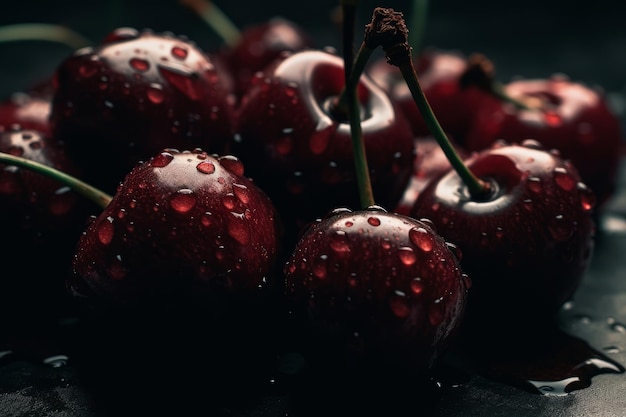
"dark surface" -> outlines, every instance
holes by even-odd
[[[312,415],[366,415],[379,410],[379,415],[482,416],[618,417],[626,415],[626,376],[620,368],[626,361],[626,171],[622,169],[619,191],[606,207],[600,219],[596,251],[581,288],[561,312],[559,324],[533,323],[529,331],[507,323],[483,336],[477,350],[454,350],[441,370],[426,382],[378,379],[381,385],[366,386],[353,379],[325,375],[324,367],[302,372],[300,357],[280,349],[277,357],[267,340],[243,338],[238,349],[224,350],[208,342],[197,322],[180,327],[175,315],[165,317],[157,329],[137,319],[92,317],[77,306],[30,321],[29,326],[0,334],[0,416],[81,416],[157,415],[283,416]],[[505,2],[433,1],[425,44],[467,52],[482,52],[492,59],[502,82],[517,76],[545,77],[553,73],[565,73],[573,79],[604,88],[615,111],[624,118],[626,87],[626,32],[623,25],[623,7],[618,2],[598,1],[577,9],[569,2],[529,1],[513,6]],[[185,34],[209,51],[220,45],[219,39],[205,24],[177,2],[65,2],[16,3],[0,14],[0,24],[31,22],[64,23],[93,40],[99,40],[116,26],[144,27]],[[300,23],[318,39],[320,45],[340,46],[339,31],[329,17],[335,2],[291,2],[285,4],[270,2],[223,2],[222,8],[240,27],[279,14]],[[70,52],[66,46],[40,41],[0,45],[0,96],[6,96],[47,78],[61,59]],[[554,382],[552,391],[538,391],[527,380],[557,381],[577,377],[562,393]],[[377,3],[361,1],[359,17],[366,24],[374,5],[390,6],[402,11],[404,2]]]

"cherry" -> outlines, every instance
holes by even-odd
[[[474,86],[465,86],[462,80],[467,71],[470,58],[458,51],[449,51],[431,47],[425,49],[414,58],[414,65],[424,93],[428,100],[442,127],[459,143],[464,143],[464,138],[474,117],[474,112],[481,106],[483,101],[490,99],[489,95]],[[430,136],[430,131],[419,110],[404,79],[397,67],[388,64],[385,58],[378,60],[368,69],[368,73],[376,83],[384,89],[400,106],[410,121],[415,136]]]
[[[598,209],[614,194],[623,136],[619,119],[609,107],[602,91],[597,88],[592,88],[580,82],[575,82],[562,75],[555,75],[545,79],[522,79],[511,82],[504,86],[504,93],[518,101],[524,103],[527,107],[521,107],[502,100],[484,102],[476,113],[473,125],[467,132],[466,147],[470,150],[482,150],[498,139],[516,142],[529,138],[537,140],[547,148],[554,148],[559,150],[563,158],[570,159],[578,170],[584,182],[593,190],[598,202]]]
[[[414,171],[401,199],[393,210],[393,212],[406,215],[410,215],[411,210],[419,194],[429,183],[434,178],[440,174],[452,168],[448,159],[440,146],[433,136],[415,137],[416,157],[414,163]],[[468,152],[458,145],[456,145],[456,152],[463,158],[468,157]]]
[[[469,169],[477,176],[492,184],[492,193],[486,198],[472,198],[460,177],[453,171],[441,175],[421,191],[411,212],[411,216],[429,216],[441,234],[459,246],[463,252],[462,268],[473,278],[474,287],[469,304],[469,311],[474,311],[483,325],[499,317],[507,321],[515,319],[528,320],[553,316],[561,305],[572,296],[583,278],[592,255],[595,227],[591,214],[594,208],[594,193],[583,184],[575,166],[563,159],[556,151],[548,152],[537,141],[528,139],[520,144],[498,142],[465,161]]]
[[[232,151],[245,162],[252,177],[269,194],[281,213],[287,229],[297,230],[324,213],[338,206],[357,206],[359,201],[354,172],[354,160],[349,125],[345,116],[334,113],[333,107],[345,84],[342,59],[333,52],[319,50],[306,50],[286,55],[253,78],[252,85],[242,99],[236,126],[237,137]],[[411,174],[413,159],[413,138],[407,121],[385,93],[366,77],[361,77],[358,86],[364,141],[369,156],[368,161],[374,193],[382,206],[393,206],[399,200]]]
[[[35,130],[45,134],[49,134],[49,118],[52,96],[52,87],[47,83],[44,85],[39,85],[25,92],[16,92],[0,102],[0,127],[8,128],[15,125],[22,129],[26,129]]]
[[[493,329],[493,325],[553,318],[559,307],[575,293],[590,261],[594,241],[595,227],[593,216],[595,197],[592,191],[584,185],[574,164],[561,158],[558,151],[548,151],[536,140],[528,139],[520,144],[498,143],[466,160],[461,159],[436,118],[419,83],[406,37],[392,37],[381,43],[389,62],[399,67],[417,105],[453,168],[432,179],[419,195],[411,212],[411,217],[431,219],[442,236],[457,245],[463,252],[461,266],[475,283],[468,305],[469,322],[477,327]],[[401,15],[387,11],[384,15],[392,34],[405,29]]]
[[[4,272],[0,285],[0,310],[4,329],[29,322],[33,325],[65,312],[72,303],[66,292],[64,281],[71,271],[71,262],[76,242],[85,226],[89,215],[95,207],[57,180],[40,175],[8,163],[2,163],[0,174],[0,215],[4,220],[2,235],[4,243],[0,256]],[[12,128],[0,126],[0,152],[4,152],[76,175],[80,173],[66,153],[63,145],[42,132],[30,129],[23,129],[12,123]],[[10,323],[5,323],[4,318],[11,318]]]
[[[430,368],[444,350],[462,321],[469,284],[467,276],[462,273],[455,253],[442,237],[434,231],[431,222],[387,212],[376,206],[354,212],[346,209],[333,210],[327,217],[316,222],[303,234],[285,267],[287,293],[294,305],[304,309],[311,325],[320,349],[328,349],[336,357],[360,364],[367,363],[409,369]]]
[[[295,23],[285,18],[276,16],[267,21],[252,25],[244,29],[235,43],[224,47],[219,54],[225,61],[228,69],[234,78],[234,90],[237,97],[242,97],[248,89],[255,73],[261,71],[275,60],[279,58],[284,51],[295,52],[315,47],[312,38],[305,30]]]
[[[73,263],[74,276],[69,285],[74,293],[105,305],[133,306],[156,300],[168,303],[214,300],[217,294],[231,295],[264,294],[275,284],[270,275],[279,251],[279,219],[271,201],[252,181],[243,175],[243,163],[233,156],[212,156],[201,150],[183,151],[168,149],[138,165],[127,175],[110,202],[88,227],[79,240]]]
[[[347,77],[346,99],[354,151],[355,164],[362,204],[372,203],[361,210],[353,211],[347,208],[336,208],[304,230],[284,268],[287,297],[298,327],[304,330],[304,351],[310,357],[353,370],[365,369],[397,375],[421,373],[432,369],[453,338],[464,316],[466,298],[470,282],[459,266],[456,247],[446,242],[434,229],[430,221],[387,212],[383,207],[373,204],[373,197],[364,180],[369,176],[367,155],[362,151],[365,134],[362,130],[356,76],[358,69]],[[367,53],[365,40],[355,61],[355,67],[359,67]],[[348,62],[351,58],[348,53],[344,58]]]
[[[112,192],[134,165],[167,147],[186,149],[198,147],[221,154],[233,133],[233,101],[216,67],[209,56],[187,38],[166,33],[158,34],[148,30],[138,31],[132,28],[118,28],[109,34],[99,46],[79,49],[58,66],[55,76],[55,88],[50,117],[51,128],[54,136],[67,143],[68,149],[74,159],[83,162],[85,181]],[[99,152],[99,158],[92,158],[94,148]]]

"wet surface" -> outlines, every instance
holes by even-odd
[[[410,414],[438,417],[623,416],[626,404],[626,265],[626,164],[622,164],[619,189],[600,215],[595,251],[588,272],[573,299],[559,313],[558,322],[533,323],[522,326],[503,323],[501,328],[486,332],[453,349],[438,368],[425,378],[389,378],[385,375],[331,375],[322,364],[310,364],[299,354],[280,346],[280,334],[273,343],[258,344],[225,329],[222,336],[241,342],[236,348],[211,343],[200,330],[202,323],[189,320],[181,326],[181,313],[164,315],[156,326],[153,320],[98,317],[62,297],[57,302],[43,299],[32,300],[45,307],[40,314],[21,315],[28,306],[21,305],[15,316],[7,308],[2,308],[4,332],[0,336],[0,416],[93,417],[136,415],[299,416],[327,415]],[[492,58],[503,81],[517,76],[540,77],[560,72],[606,89],[613,109],[624,118],[626,61],[622,53],[626,35],[619,23],[619,6],[597,3],[592,10],[561,10],[561,3],[534,2],[517,12],[515,19],[489,2],[471,8],[461,2],[443,2],[433,6],[427,42],[446,48],[457,48],[469,53],[479,50]],[[0,18],[0,24],[34,21],[64,22],[93,39],[100,39],[117,25],[147,26],[186,34],[203,46],[217,46],[217,37],[190,13],[173,2],[139,3],[132,7],[117,2],[93,4],[75,2],[69,15],[57,4],[46,4],[23,11],[9,11]],[[43,80],[68,51],[64,46],[38,43],[0,45],[1,55],[15,57],[0,69],[0,93],[4,96]],[[281,8],[284,15],[303,22],[323,44],[339,45],[337,34],[328,17],[334,2],[314,3]],[[236,21],[241,25],[264,13],[252,5],[247,15]],[[237,15],[235,3],[222,6],[228,14]],[[104,16],[96,26],[92,23],[97,12]],[[378,4],[362,2],[363,10]]]

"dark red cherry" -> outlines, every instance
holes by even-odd
[[[235,45],[231,47],[224,47],[220,55],[223,56],[228,67],[233,75],[236,95],[240,97],[246,92],[250,85],[250,81],[255,73],[262,70],[276,59],[284,52],[295,52],[314,47],[314,42],[311,36],[301,27],[295,23],[283,17],[273,17],[267,21],[246,27]]]
[[[196,146],[219,154],[233,136],[233,101],[212,59],[187,38],[166,33],[158,34],[148,30],[138,31],[131,28],[119,28],[109,34],[101,45],[78,50],[59,65],[55,75],[55,89],[50,118],[53,135],[66,142],[72,157],[83,165],[85,181],[112,193],[124,177],[139,161],[146,160],[164,148],[192,149]]]
[[[106,306],[135,306],[156,301],[158,305],[197,304],[218,310],[217,305],[229,306],[227,299],[266,294],[277,283],[271,273],[279,248],[279,220],[270,199],[244,174],[242,162],[232,156],[212,156],[201,150],[181,151],[170,149],[162,152],[135,167],[127,176],[109,204],[88,227],[78,243],[73,263],[74,276],[68,285],[76,295]]]
[[[355,175],[350,126],[348,120],[334,112],[334,104],[344,85],[343,59],[333,53],[319,50],[307,50],[285,56],[254,77],[239,109],[233,152],[245,162],[251,177],[268,193],[278,208],[286,224],[295,225],[296,229],[338,206],[359,206],[359,198]],[[382,206],[394,206],[399,200],[411,174],[414,157],[413,138],[408,122],[386,94],[365,76],[360,79],[358,90],[362,116],[361,124],[375,198]]]
[[[401,369],[403,374],[431,368],[449,346],[463,319],[470,280],[459,268],[457,249],[453,250],[440,235],[435,232],[431,222],[386,212],[376,205],[364,210],[337,209],[305,231],[285,266],[287,296],[295,312],[301,312],[312,340],[305,348],[311,357],[329,354],[340,363],[366,367],[370,369]]]
[[[414,171],[401,199],[394,209],[393,212],[405,215],[409,215],[419,194],[428,184],[433,179],[451,168],[451,164],[442,149],[433,136],[415,137],[416,157],[414,163]],[[456,150],[461,158],[465,158],[469,155],[463,148],[457,145]]]
[[[461,80],[468,69],[468,57],[458,51],[447,51],[434,48],[428,48],[413,58],[414,64],[422,89],[439,121],[443,129],[454,137],[459,143],[463,143],[467,130],[473,119],[473,114],[477,109],[482,101],[492,99],[489,95],[474,86],[464,86]],[[376,83],[388,93],[392,99],[397,102],[411,123],[413,131],[416,136],[427,136],[431,133],[424,120],[399,69],[387,63],[385,58],[381,58],[373,63],[367,72]]]
[[[620,157],[623,135],[619,118],[612,112],[602,91],[571,80],[561,74],[545,79],[525,79],[514,81],[504,86],[506,95],[527,104],[530,109],[522,109],[498,100],[487,101],[478,110],[472,126],[467,135],[466,146],[471,151],[484,149],[496,140],[519,141],[529,138],[537,140],[547,148],[559,149],[563,158],[570,159],[578,170],[584,182],[592,189],[598,200],[598,208],[612,196],[615,190],[617,170]]]
[[[0,282],[0,320],[4,328],[31,320],[41,323],[64,311],[69,305],[64,280],[71,270],[71,262],[76,243],[92,211],[97,209],[59,181],[13,165],[2,163],[0,167],[0,215],[3,219],[2,234],[3,245],[0,254],[3,272]],[[28,159],[57,169],[72,175],[81,175],[72,160],[66,154],[62,144],[39,131],[17,128],[0,131],[0,152]]]
[[[35,130],[44,134],[49,134],[49,118],[52,96],[52,88],[51,84],[47,83],[35,87],[31,90],[27,90],[23,92],[15,92],[0,102],[0,129],[5,130],[16,128]]]
[[[485,329],[494,322],[501,324],[512,323],[516,320],[548,320],[555,314],[559,307],[575,293],[588,267],[593,248],[595,228],[592,216],[595,200],[594,193],[583,184],[574,165],[560,157],[556,151],[548,152],[537,141],[527,140],[520,144],[508,144],[499,142],[466,160],[467,167],[478,177],[491,184],[492,194],[484,198],[471,197],[461,178],[453,171],[442,174],[428,185],[419,195],[410,214],[415,217],[426,216],[432,220],[443,237],[457,245],[464,252],[460,267],[472,277],[473,286],[467,313],[474,318],[469,320]]]

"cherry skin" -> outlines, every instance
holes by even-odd
[[[0,314],[5,331],[9,328],[29,321],[31,325],[44,322],[60,314],[66,314],[72,303],[65,289],[64,280],[71,271],[71,263],[76,243],[90,215],[96,207],[56,180],[18,167],[2,163],[0,171],[0,215],[3,219],[2,236],[4,243],[0,256],[4,271],[0,284]],[[30,129],[22,129],[14,124],[10,127],[0,126],[0,152],[18,156],[79,176],[80,172],[66,153],[63,145],[42,132]],[[11,318],[6,324],[4,318]]]
[[[54,136],[66,142],[72,157],[84,164],[84,181],[112,193],[128,172],[140,161],[146,160],[164,148],[190,149],[199,147],[211,152],[221,153],[233,134],[233,100],[216,67],[208,55],[187,38],[166,33],[158,34],[148,30],[138,31],[131,28],[118,28],[109,34],[99,46],[80,49],[58,65],[55,76],[55,88],[50,117],[51,128]],[[98,158],[93,158],[94,150],[99,154]]]
[[[393,212],[409,216],[419,194],[429,183],[434,178],[451,168],[450,162],[441,148],[433,136],[415,137],[416,157],[414,163],[414,170],[411,179],[404,192],[402,198],[394,208]],[[454,147],[461,158],[465,158],[470,155],[463,148],[458,145]]]
[[[12,126],[23,129],[35,130],[47,135],[49,134],[49,117],[53,92],[51,84],[47,82],[36,86],[24,92],[16,92],[0,102],[0,127],[4,126],[5,130]]]
[[[308,354],[324,356],[321,352],[326,351],[340,363],[358,366],[366,364],[367,369],[384,368],[407,371],[430,369],[448,347],[463,319],[470,280],[460,269],[457,257],[458,251],[433,230],[431,222],[387,212],[377,205],[363,210],[336,209],[314,223],[303,233],[285,267],[287,297],[295,312],[301,312],[313,340],[306,348],[316,350]]]
[[[545,147],[558,149],[564,158],[570,159],[577,168],[583,180],[593,191],[596,196],[599,209],[613,194],[616,186],[616,176],[620,157],[623,136],[619,119],[610,109],[601,90],[591,88],[581,83],[572,81],[560,74],[546,79],[526,79],[514,81],[504,86],[506,95],[528,104],[531,109],[520,109],[498,100],[485,103],[477,112],[473,126],[469,129],[466,141],[467,148],[471,151],[484,149],[498,139],[517,142],[531,137],[542,143]]]
[[[468,167],[476,176],[492,183],[493,194],[485,199],[471,198],[457,172],[450,171],[437,177],[420,193],[411,212],[412,216],[425,216],[433,220],[439,233],[448,240],[458,245],[463,252],[461,266],[472,278],[474,284],[468,304],[468,321],[484,328],[494,329],[488,323],[531,322],[538,319],[545,320],[554,315],[560,306],[574,294],[584,275],[593,251],[595,225],[592,216],[595,200],[594,193],[583,184],[575,167],[560,157],[556,151],[548,152],[536,141],[528,139],[521,144],[509,144],[498,141],[488,149],[475,154],[465,161]]]
[[[219,295],[237,298],[241,295],[267,293],[274,283],[270,275],[279,250],[280,228],[276,211],[270,200],[243,172],[243,163],[233,156],[212,156],[201,150],[183,151],[168,149],[136,166],[127,176],[109,204],[88,227],[79,240],[73,263],[74,274],[69,283],[71,291],[97,305],[130,307],[153,301],[171,303],[208,303],[219,299]]]
[[[473,86],[463,86],[461,80],[468,68],[468,57],[459,52],[442,50],[435,48],[428,48],[413,58],[415,69],[424,93],[444,130],[453,136],[461,145],[473,118],[474,113],[483,101],[492,99],[488,94]],[[368,69],[368,73],[376,83],[388,93],[392,99],[398,103],[410,122],[415,136],[427,136],[431,134],[398,68],[387,63],[385,57],[374,62]]]
[[[307,50],[284,56],[255,77],[251,87],[242,100],[237,119],[237,137],[232,152],[244,161],[252,177],[272,198],[289,230],[297,230],[337,206],[359,206],[359,198],[354,171],[354,160],[348,120],[333,113],[333,104],[344,86],[343,60],[334,53],[318,50]],[[408,122],[386,94],[366,77],[362,77],[358,87],[362,118],[361,124],[374,194],[381,205],[392,206],[399,200],[411,174],[414,157],[412,136]]]
[[[241,97],[249,88],[251,79],[257,71],[261,71],[286,51],[295,52],[314,47],[313,39],[305,30],[295,23],[282,17],[275,17],[264,22],[247,27],[242,31],[241,36],[235,45],[231,47],[224,47],[219,53],[234,79],[234,91],[237,97]]]

